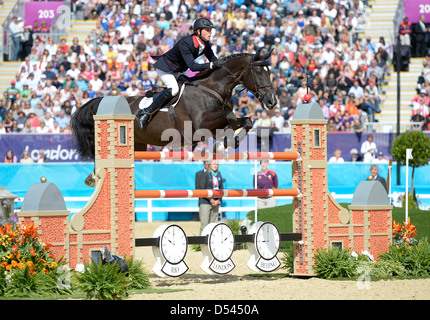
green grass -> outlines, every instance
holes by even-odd
[[[293,207],[292,204],[286,205],[272,208],[260,209],[258,211],[258,221],[269,221],[274,223],[278,228],[280,233],[287,233],[292,232],[292,217]],[[417,228],[417,239],[425,237],[430,238],[430,211],[424,211],[417,209],[408,209],[408,216],[411,222]],[[405,219],[405,209],[394,207],[392,213],[393,219],[398,223],[403,223]],[[250,211],[247,215],[248,219],[254,222],[254,211]],[[341,206],[348,208],[348,204],[342,202]]]
[[[66,295],[54,294],[50,295],[38,296],[31,297],[31,300],[78,300],[76,299],[83,300],[87,300],[86,294],[81,291],[75,290],[73,294]],[[159,294],[176,292],[187,291],[191,291],[191,289],[175,289],[153,288],[147,288],[143,289],[133,289],[128,291],[129,295],[142,294]],[[5,300],[29,300],[29,297],[8,297],[0,296],[0,301]]]
[[[417,234],[416,238],[419,239],[426,237],[430,240],[430,211],[424,211],[417,209],[408,209],[408,216],[411,222],[415,226],[417,230]],[[403,223],[405,219],[405,208],[393,208],[392,216],[396,223]]]
[[[140,289],[132,290],[130,293],[130,295],[135,294],[159,294],[176,292],[189,291],[194,291],[191,289],[170,289],[152,288],[147,288],[145,289]]]
[[[292,204],[287,205],[270,208],[258,209],[257,216],[258,221],[270,221],[276,225],[280,233],[287,233],[292,232],[292,218],[293,208]],[[251,224],[254,224],[255,212],[256,211],[252,210],[247,214],[247,218],[251,221]]]

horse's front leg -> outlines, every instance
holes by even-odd
[[[224,150],[230,147],[237,149],[242,141],[246,138],[248,132],[252,127],[252,122],[250,118],[236,118],[233,112],[228,112],[226,115],[226,119],[228,124],[221,132],[217,132],[216,137],[216,141],[218,141],[214,146],[214,153],[220,146],[224,146]],[[235,133],[236,129],[240,129],[239,132]]]
[[[235,149],[237,149],[242,141],[247,137],[248,132],[253,126],[252,120],[248,117],[244,117],[237,119],[237,126],[236,130],[241,127],[241,130],[235,134],[234,139],[234,145]]]
[[[207,111],[203,113],[200,117],[194,117],[193,123],[193,127],[196,128],[193,137],[193,141],[208,141],[211,137],[215,141],[212,149],[214,153],[221,151],[221,147],[227,148],[229,142],[228,135],[231,135],[230,142],[234,135],[233,125],[234,127],[238,124],[236,118],[232,112],[224,110],[224,111],[218,110],[220,111]]]
[[[236,120],[232,118],[235,118],[233,113],[229,111],[206,111],[208,112],[204,112],[198,122],[199,123],[195,123],[196,127],[198,128],[202,128],[207,129],[211,131],[222,128],[227,124],[231,124],[229,123]]]
[[[216,138],[215,140],[219,142],[214,145],[214,153],[222,144],[225,150],[230,147],[237,149],[242,141],[246,138],[248,132],[253,126],[252,120],[248,117],[236,118],[233,112],[229,111],[225,115],[228,124],[223,130],[222,135],[216,133]],[[242,129],[238,131],[240,132],[235,133],[236,129]]]
[[[253,127],[253,123],[250,117],[244,117],[236,119],[237,125],[236,131],[238,128],[242,128],[248,131]]]
[[[229,123],[227,119],[227,112],[223,111],[206,111],[199,116],[195,116],[193,120],[193,128],[196,130],[193,134],[193,141],[204,141],[210,138],[216,139],[216,137],[218,134],[218,130],[225,128]]]

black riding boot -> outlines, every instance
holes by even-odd
[[[143,130],[153,114],[162,108],[172,97],[172,92],[171,88],[168,88],[155,97],[152,103],[148,108],[141,110],[140,109],[136,115],[138,119],[138,123],[139,127]]]

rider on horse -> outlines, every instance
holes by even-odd
[[[161,80],[167,89],[162,92],[154,98],[153,102],[148,108],[141,110],[137,113],[139,128],[144,129],[150,118],[154,114],[159,110],[173,97],[177,95],[179,91],[179,87],[176,79],[173,73],[183,73],[188,69],[195,71],[201,71],[211,69],[219,68],[223,65],[223,60],[218,60],[211,48],[209,41],[211,36],[211,29],[215,27],[212,22],[206,18],[198,18],[193,25],[193,34],[186,36],[178,41],[169,51],[158,57],[153,57],[159,60],[154,65]],[[201,64],[195,62],[195,59],[204,54],[210,62]]]

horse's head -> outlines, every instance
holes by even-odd
[[[260,48],[251,58],[248,74],[245,76],[244,83],[245,87],[252,92],[257,99],[261,102],[263,108],[272,109],[277,103],[274,90],[272,86],[271,78],[270,65],[270,57],[273,49],[266,53],[267,54],[262,54],[262,49]]]

